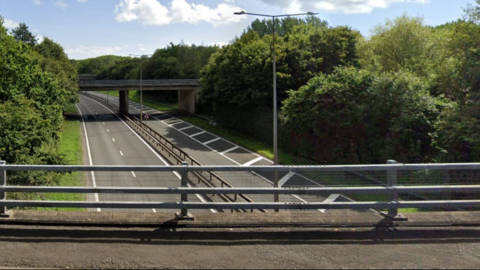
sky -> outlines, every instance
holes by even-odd
[[[85,59],[109,54],[126,56],[131,55],[147,55],[172,43],[176,44],[180,43],[202,45],[225,45],[243,32],[252,21],[259,17],[248,15],[233,15],[234,12],[244,10],[251,13],[274,15],[304,13],[309,11],[318,13],[320,19],[328,21],[330,26],[347,25],[359,31],[365,36],[369,35],[372,28],[388,19],[393,19],[405,13],[412,16],[420,16],[424,18],[425,24],[434,26],[457,20],[462,17],[464,7],[474,0],[0,0],[0,14],[4,19],[4,26],[10,29],[24,22],[40,41],[46,36],[61,44],[64,48],[70,59]]]

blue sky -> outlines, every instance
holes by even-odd
[[[426,24],[433,26],[456,20],[462,16],[464,7],[474,0],[0,0],[0,16],[4,17],[6,27],[12,27],[21,22],[25,22],[35,34],[41,37],[48,36],[61,44],[71,59],[83,59],[107,54],[124,55],[152,54],[155,49],[164,47],[171,42],[176,43],[184,42],[188,44],[226,44],[239,34],[257,17],[249,16],[236,16],[231,13],[242,9],[253,13],[276,14],[294,13],[311,11],[318,12],[320,18],[326,20],[333,26],[348,25],[365,35],[369,35],[371,29],[388,18],[392,19],[404,13],[414,16],[423,16]]]

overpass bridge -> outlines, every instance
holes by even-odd
[[[154,91],[162,90],[171,91],[178,91],[178,110],[194,114],[196,104],[198,101],[198,94],[201,90],[201,82],[197,79],[170,79],[168,80],[79,80],[79,88],[81,92],[92,91],[119,91],[120,105],[119,109],[121,113],[126,114],[128,113],[128,91],[131,90]]]

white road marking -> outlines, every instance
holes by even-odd
[[[115,142],[115,140],[116,139],[112,138],[112,141]]]
[[[279,187],[282,187],[289,179],[295,175],[295,173],[293,172],[289,172],[289,173],[285,175],[282,179],[280,179],[278,183]]]
[[[132,172],[133,177],[137,178],[136,177],[136,176],[134,172],[132,170],[131,174]]]
[[[219,154],[225,155],[223,154],[225,154],[235,150],[239,148],[239,146],[236,146],[232,148],[225,151]]]
[[[212,143],[221,139],[222,138],[218,137],[217,138],[204,143],[206,145]]]
[[[176,124],[182,123],[182,121],[175,122],[169,123],[164,122],[166,121],[161,121],[163,122],[170,126],[172,126]]]
[[[82,118],[82,122],[85,133],[85,137],[87,146],[87,150],[89,159],[90,166],[92,166],[93,165],[89,143],[87,130],[85,124],[84,117],[80,109],[77,105],[75,105],[80,113]],[[97,188],[96,183],[95,175],[93,171],[91,171],[92,181],[93,186]],[[96,202],[99,202],[99,197],[98,193],[96,193],[94,194]],[[96,211],[101,212],[101,209],[99,208],[96,209],[98,210]]]
[[[206,131],[201,131],[203,132],[200,132],[196,134],[191,135],[190,137],[193,137],[206,133]]]
[[[123,156],[125,155],[121,152],[123,151],[119,151],[122,157]]]
[[[105,122],[103,122],[103,125],[105,125]]]
[[[165,166],[171,166],[168,162],[163,159],[155,150],[151,148],[152,147],[132,129],[115,113],[107,107],[100,103],[97,103],[102,106],[112,113],[114,115],[135,135],[138,139],[145,144],[147,148],[165,164]],[[195,195],[198,199],[204,203],[207,201],[198,194],[195,194]],[[173,172],[174,175],[180,180],[181,180],[181,176],[177,172]],[[209,210],[213,213],[217,213],[217,211],[213,209]],[[187,186],[192,187],[190,184]]]
[[[241,166],[249,166],[263,159],[263,157],[259,157],[246,163]]]
[[[178,129],[180,131],[188,129],[193,127],[194,126],[189,126],[184,128]]]
[[[110,132],[108,128],[107,131],[108,132]]]

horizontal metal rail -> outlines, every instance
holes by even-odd
[[[96,166],[74,165],[6,165],[2,167],[6,170],[27,171],[31,170],[44,171],[129,171],[133,170],[140,171],[207,171],[230,172],[246,172],[250,171],[267,172],[279,171],[280,172],[333,172],[386,171],[390,170],[405,171],[440,170],[480,170],[480,163],[468,163],[466,164],[432,164],[427,165],[423,164],[379,165],[342,165],[320,166],[243,166],[216,166],[212,165],[194,166],[182,167],[184,166],[159,166],[155,165],[147,166]]]
[[[145,208],[152,209],[180,209],[184,208],[193,209],[241,209],[245,210],[256,209],[274,209],[297,210],[334,209],[386,209],[409,208],[450,208],[457,207],[461,208],[480,207],[480,200],[448,201],[409,201],[387,202],[344,202],[322,203],[236,203],[208,202],[204,203],[186,202],[181,203],[177,202],[82,202],[60,201],[34,201],[12,200],[0,200],[0,206],[13,207],[56,207],[79,208],[124,208],[140,209]]]
[[[348,194],[381,194],[404,193],[418,192],[419,193],[452,193],[456,192],[469,193],[480,192],[480,185],[466,185],[448,186],[442,185],[440,186],[416,186],[362,187],[342,187],[300,188],[208,188],[201,187],[181,188],[168,188],[164,187],[152,188],[109,187],[70,187],[48,186],[8,186],[0,187],[0,192],[29,192],[52,193],[107,193],[138,194],[241,194],[258,194],[262,195],[267,194],[300,195]]]

